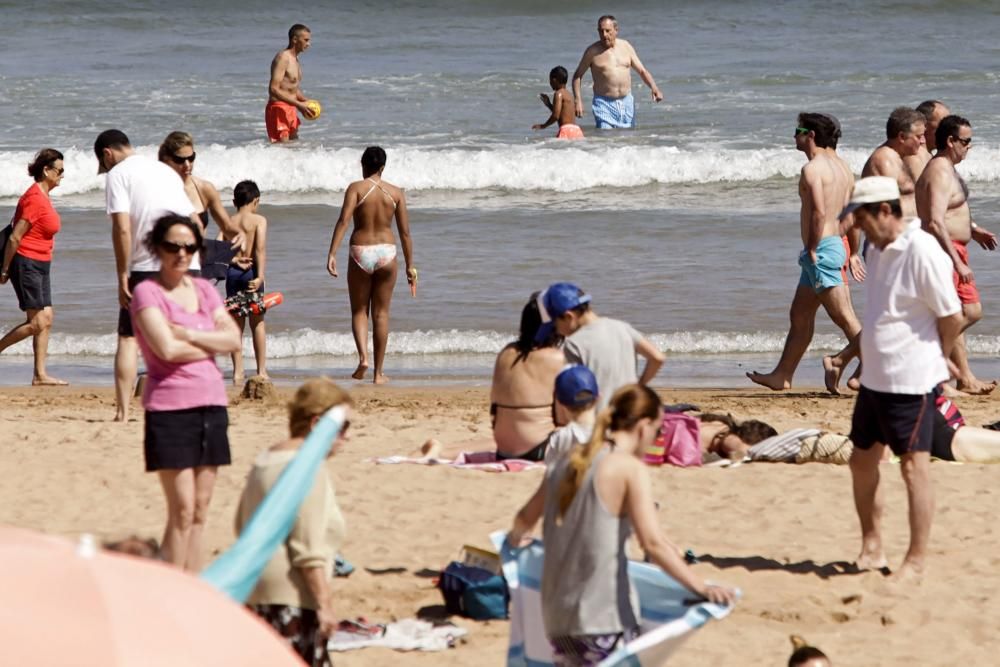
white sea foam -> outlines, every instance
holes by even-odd
[[[688,332],[655,333],[650,335],[652,342],[669,354],[699,356],[780,353],[785,339],[785,332],[723,332],[696,331]],[[389,354],[409,356],[430,355],[493,355],[514,338],[514,334],[494,331],[464,330],[403,331],[390,334]],[[268,338],[268,356],[274,359],[286,359],[325,355],[341,357],[355,354],[354,340],[349,333],[330,333],[307,328],[289,332],[271,334]],[[115,350],[117,337],[113,334],[74,334],[54,333],[50,339],[49,353],[53,355],[111,357]],[[1000,336],[969,336],[969,351],[976,356],[1000,356]],[[836,351],[845,343],[841,336],[826,334],[816,336],[810,348],[814,351]],[[4,355],[30,356],[32,352],[30,341],[25,340],[8,349]],[[244,337],[244,348],[247,355],[252,352],[249,337]]]
[[[803,164],[802,154],[790,149],[729,150],[719,149],[695,152],[668,146],[626,146],[597,143],[590,146],[572,146],[552,141],[521,146],[504,145],[488,148],[437,148],[403,147],[392,150],[386,174],[391,181],[411,190],[493,190],[572,192],[601,187],[634,188],[660,184],[752,183],[775,178],[796,178]],[[255,180],[265,193],[342,192],[348,183],[359,178],[359,148],[287,147],[256,145],[232,147],[211,144],[198,146],[198,174],[226,189],[246,177]],[[71,148],[65,152],[66,176],[58,196],[101,192],[104,178],[96,175],[96,162],[90,150]],[[0,151],[0,198],[16,198],[30,183],[25,170],[32,156],[29,152]],[[971,181],[1000,182],[1000,149],[979,146],[959,169]],[[858,173],[869,152],[847,148],[842,153]],[[155,148],[142,147],[138,152],[155,158]]]

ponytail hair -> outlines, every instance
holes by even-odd
[[[559,485],[559,518],[562,518],[570,506],[597,454],[606,441],[609,432],[624,431],[633,428],[642,418],[657,419],[662,408],[662,401],[657,393],[645,385],[634,384],[621,387],[612,397],[608,406],[599,412],[590,441],[581,447],[576,447],[571,451],[568,468]]]

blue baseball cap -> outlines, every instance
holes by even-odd
[[[555,394],[557,402],[570,407],[582,407],[596,400],[599,394],[596,377],[588,367],[581,365],[569,365],[560,372],[555,381]]]
[[[562,315],[566,312],[591,301],[591,296],[585,293],[574,284],[562,282],[550,285],[547,289],[541,292],[537,298],[537,302],[542,324],[537,331],[534,339],[536,343],[540,343],[551,336],[555,327],[554,319]]]

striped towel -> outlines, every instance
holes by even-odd
[[[629,562],[629,576],[640,598],[641,635],[621,648],[601,663],[601,667],[624,665],[643,667],[663,664],[693,632],[712,619],[722,619],[730,613],[731,608],[706,602],[693,603],[693,594],[656,567],[645,563]],[[498,531],[490,536],[503,561],[503,573],[510,591],[510,613],[511,625],[507,663],[507,667],[547,667],[553,665],[552,649],[544,630],[540,589],[544,552],[543,543],[537,540],[527,547],[514,551],[506,543],[506,533]]]

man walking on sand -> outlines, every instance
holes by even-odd
[[[916,155],[924,146],[926,120],[924,114],[907,107],[898,107],[891,113],[886,125],[887,140],[872,153],[862,170],[862,177],[875,176],[886,176],[896,180],[901,194],[901,205],[904,218],[911,219],[917,216],[914,195],[916,178],[905,162],[906,158]],[[839,383],[843,370],[858,353],[858,347],[856,339],[838,353],[823,358],[825,384],[830,393],[839,395]],[[848,383],[849,387],[856,390],[861,371],[860,366]],[[853,273],[860,283],[863,279],[864,268]]]
[[[862,531],[862,548],[855,564],[861,569],[887,568],[881,533],[883,501],[880,491],[880,463],[885,445],[901,458],[901,473],[907,489],[910,530],[909,548],[896,577],[903,580],[923,573],[935,500],[930,479],[930,458],[938,385],[950,377],[946,360],[962,325],[961,306],[951,280],[952,264],[933,236],[922,230],[919,219],[904,220],[897,181],[889,177],[874,176],[860,179],[840,217],[854,214],[854,224],[862,228],[870,244],[867,257],[866,302],[861,346],[864,366],[853,415],[850,437],[855,446],[850,460],[855,503]]]
[[[801,200],[800,231],[803,247],[798,259],[802,270],[790,311],[790,329],[778,364],[771,373],[748,372],[747,377],[756,383],[777,391],[789,389],[796,369],[813,337],[816,312],[821,304],[832,320],[844,333],[850,344],[860,332],[861,326],[854,312],[843,270],[848,258],[846,244],[840,234],[840,223],[836,214],[847,203],[854,180],[853,174],[845,161],[836,154],[836,146],[840,136],[839,124],[832,116],[818,113],[800,113],[794,136],[797,149],[805,153],[810,161],[802,168],[799,184],[799,195]]]
[[[618,39],[618,23],[614,16],[604,15],[598,21],[599,40],[590,45],[585,51],[573,76],[573,89],[576,117],[583,117],[583,106],[581,94],[581,85],[584,74],[589,68],[593,78],[593,94],[592,109],[597,129],[635,128],[634,99],[631,93],[631,69],[635,70],[650,89],[653,101],[658,102],[664,99],[650,72],[645,69],[632,45],[624,39]]]
[[[918,213],[925,227],[938,241],[945,252],[950,256],[954,266],[953,282],[962,305],[962,332],[955,344],[951,357],[957,368],[956,386],[959,391],[974,394],[988,394],[996,388],[997,382],[983,382],[976,378],[969,365],[964,332],[982,318],[982,308],[973,273],[968,264],[968,242],[975,240],[988,250],[996,249],[997,241],[995,235],[977,226],[972,220],[968,202],[968,187],[955,168],[967,155],[972,145],[972,129],[968,120],[951,114],[942,120],[936,130],[937,153],[927,164],[916,184],[916,204]]]
[[[136,378],[138,348],[134,334],[129,308],[133,290],[138,283],[155,276],[161,267],[158,258],[149,251],[144,242],[157,219],[168,214],[190,216],[193,222],[200,226],[201,222],[185,192],[183,183],[177,172],[163,163],[135,154],[126,135],[118,129],[108,129],[95,139],[94,150],[98,163],[98,174],[106,174],[106,209],[112,223],[112,237],[116,264],[120,310],[118,321],[118,341],[114,364],[115,373],[116,421],[127,422],[132,389]],[[196,253],[191,261],[190,270],[194,275],[200,273],[199,257]]]
[[[312,33],[306,25],[296,24],[289,29],[287,48],[277,53],[272,61],[269,88],[269,100],[265,109],[265,121],[268,137],[272,143],[285,142],[297,139],[300,122],[297,113],[299,111],[310,120],[317,114],[306,104],[308,100],[301,90],[302,69],[298,56],[310,47]]]

